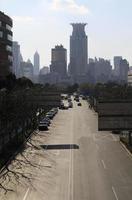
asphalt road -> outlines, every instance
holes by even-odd
[[[132,200],[132,157],[124,148],[120,143],[117,135],[114,135],[109,132],[98,132],[97,127],[97,114],[88,108],[87,102],[82,100],[82,105],[80,108],[75,101],[74,103],[74,107],[68,110],[60,110],[54,119],[48,132],[40,132],[33,136],[31,140],[27,145],[25,151],[18,155],[15,161],[10,166],[0,180],[1,186],[0,195],[0,199],[5,200]]]

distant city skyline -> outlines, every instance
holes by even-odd
[[[43,65],[48,66],[51,64],[51,49],[56,45],[62,44],[68,51],[68,63],[69,61],[69,37],[71,33],[72,29],[69,23],[80,22],[84,22],[88,23],[86,30],[86,32],[89,38],[89,57],[102,57],[110,60],[113,65],[113,56],[121,56],[127,59],[131,66],[132,64],[132,39],[131,41],[132,30],[131,21],[132,15],[131,11],[132,3],[130,0],[100,0],[102,1],[94,0],[36,0],[28,0],[25,4],[17,0],[0,0],[0,10],[6,14],[13,18],[14,24],[13,33],[14,35],[13,40],[18,42],[21,46],[21,50],[24,60],[30,58],[33,63],[33,56],[36,50],[40,54],[41,64],[41,69]]]

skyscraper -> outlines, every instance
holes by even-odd
[[[65,78],[67,74],[67,50],[61,45],[56,45],[58,46],[54,46],[56,47],[52,49],[52,56],[51,61],[50,72],[54,72],[59,74],[60,76],[60,78]]]
[[[87,36],[85,32],[85,26],[88,24],[84,23],[72,23],[73,31],[71,36],[70,37],[70,61],[69,70],[69,74],[74,77],[79,76],[85,75],[87,73],[88,61],[88,45]]]
[[[21,59],[20,48],[20,44],[19,46],[18,42],[14,41],[13,44],[13,65],[12,72],[15,74],[17,78],[20,77],[20,65]]]
[[[120,61],[122,60],[122,56],[115,56],[114,59],[114,68],[115,74],[116,76],[120,76]]]
[[[36,51],[34,55],[34,75],[37,76],[39,75],[40,61],[40,57],[37,51]]]

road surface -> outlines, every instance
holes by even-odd
[[[86,101],[81,100],[82,106],[79,107],[75,101],[72,109],[64,110],[60,110],[54,119],[48,132],[40,132],[34,135],[24,151],[13,161],[8,170],[0,181],[2,187],[0,193],[0,199],[5,200],[132,200],[132,157],[124,148],[120,143],[117,135],[114,135],[109,132],[98,132],[97,127],[97,114],[93,111],[89,109]]]

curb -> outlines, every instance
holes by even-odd
[[[132,154],[122,141],[120,139],[120,143],[123,148],[124,148],[127,153],[131,158],[132,160]]]

